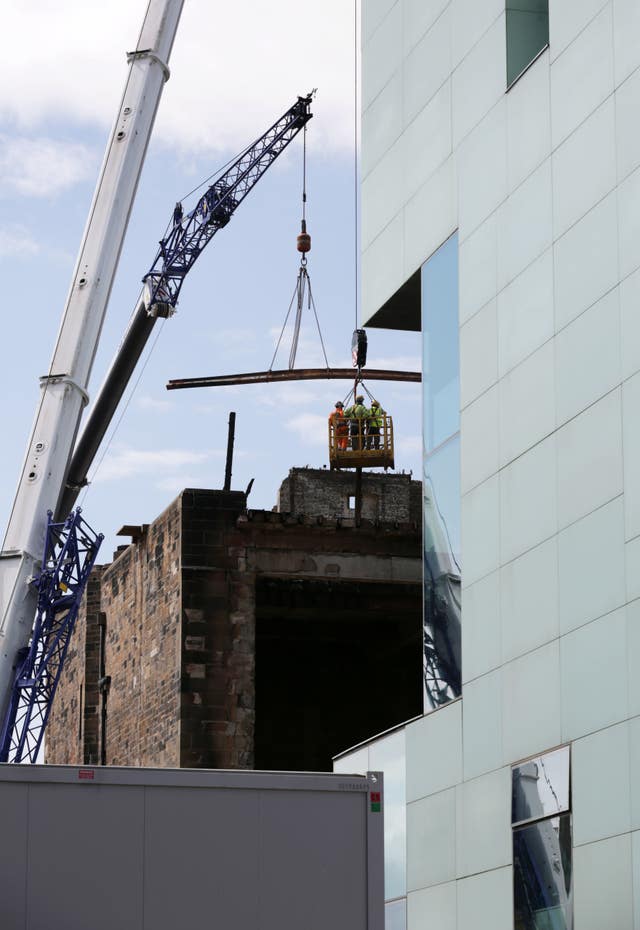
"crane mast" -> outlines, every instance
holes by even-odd
[[[168,62],[184,0],[150,0],[136,48],[128,54],[129,68],[126,84],[99,176],[48,373],[40,379],[41,395],[0,557],[0,720],[4,719],[10,704],[16,664],[30,641],[38,597],[36,587],[30,583],[40,568],[50,519],[47,512],[57,513],[84,405],[88,402],[87,387],[105,313],[131,209],[164,82],[169,76]]]

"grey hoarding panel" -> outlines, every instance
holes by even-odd
[[[256,892],[259,874],[257,856],[258,793],[244,790],[219,790],[168,788],[147,788],[146,793],[146,841],[144,898],[145,930],[198,926],[204,915],[210,915],[219,927],[257,927],[258,905]]]
[[[144,809],[144,789],[131,787],[52,785],[40,784],[29,787],[27,930],[140,930],[142,917],[142,902],[140,892],[142,881]]]
[[[281,930],[282,926],[309,930],[366,927],[366,805],[354,803],[355,798],[346,794],[303,793],[291,794],[262,792],[260,798],[260,860],[261,930]]]
[[[189,771],[0,765],[0,930],[172,930],[178,927],[221,927],[240,930],[382,930],[382,814],[373,814],[369,789],[382,787],[360,776],[317,774]]]
[[[28,820],[28,786],[19,784],[1,785],[0,798],[0,840],[3,836],[7,838],[7,842],[0,842],[0,927],[24,928],[26,918],[26,899],[27,836],[26,827]]]

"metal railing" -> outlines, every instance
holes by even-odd
[[[394,468],[393,422],[391,416],[383,414],[375,417],[357,418],[339,418],[332,416],[329,421],[329,455],[331,468],[370,467]]]

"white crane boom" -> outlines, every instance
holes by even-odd
[[[0,557],[0,722],[4,719],[10,699],[17,651],[29,643],[36,606],[36,592],[29,582],[42,559],[48,511],[57,511],[87,394],[87,387],[113,280],[164,82],[169,77],[168,62],[184,0],[149,0],[137,47],[128,55],[129,69],[126,84],[95,191],[48,373],[41,380],[41,396]]]

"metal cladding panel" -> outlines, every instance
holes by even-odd
[[[29,786],[27,893],[27,919],[25,930],[139,930],[142,926],[142,873],[144,845],[144,788],[125,787],[40,784]]]
[[[367,927],[367,894],[366,827],[366,807],[348,794],[327,795],[322,793],[301,792],[295,795],[263,791],[260,796],[259,860],[260,864],[260,930],[280,930],[284,927],[301,928],[308,930],[347,930]]]
[[[259,873],[257,850],[257,832],[259,793],[233,789],[223,790],[160,788],[148,788],[146,792],[144,895],[144,928],[150,930],[202,926],[205,917],[215,918],[215,926],[258,928],[258,891]]]
[[[383,930],[382,778],[327,774],[124,769],[120,768],[0,765],[0,899],[3,903],[1,930],[173,930],[177,927],[218,926],[236,930]]]
[[[0,926],[9,930],[24,930],[26,917],[26,888],[27,842],[26,825],[28,821],[28,786],[23,784],[2,784],[0,793]]]

